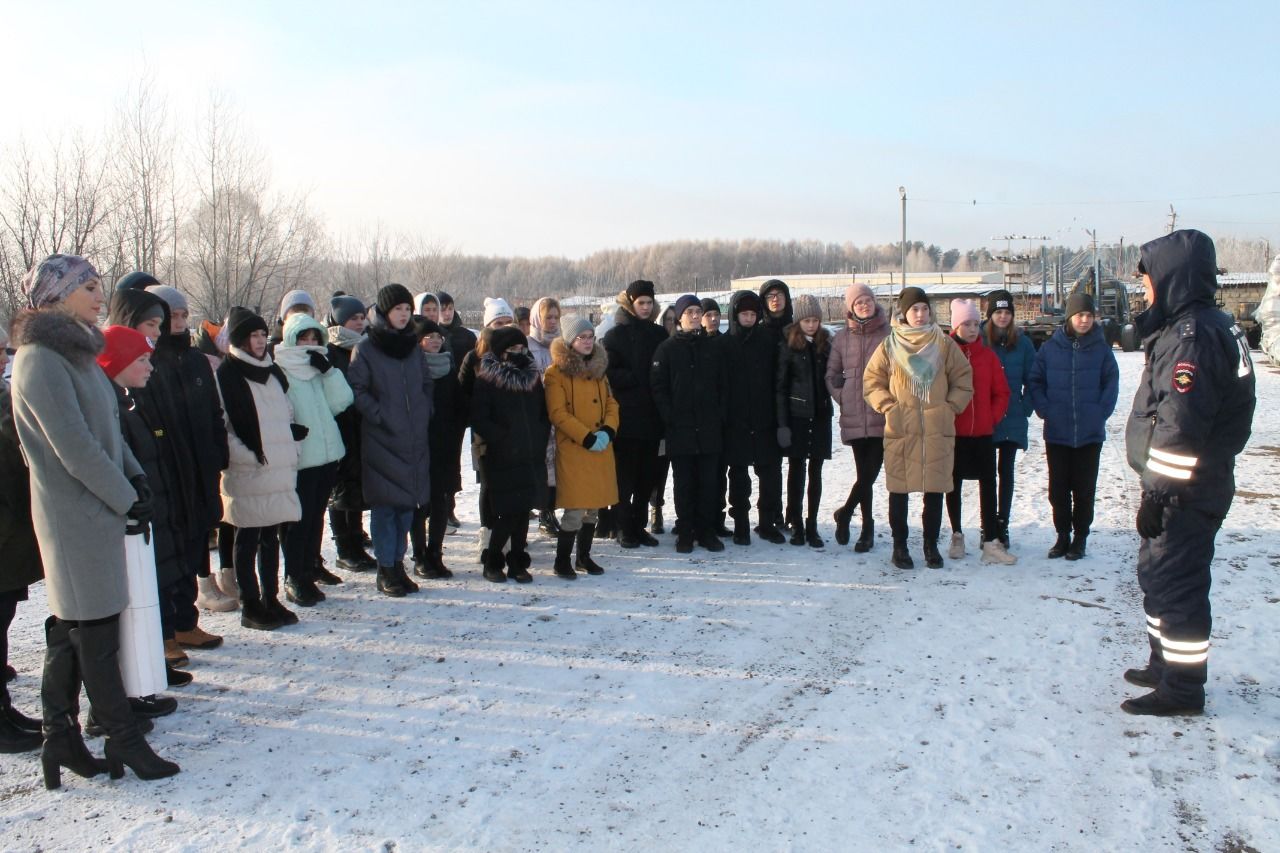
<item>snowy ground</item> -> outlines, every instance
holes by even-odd
[[[1280,666],[1275,655],[1279,596],[1280,371],[1259,364],[1260,405],[1252,442],[1238,465],[1239,495],[1218,541],[1208,715],[1197,719],[1135,718],[1118,711],[1120,700],[1136,693],[1119,675],[1147,654],[1140,600],[1134,577],[1136,484],[1123,462],[1121,430],[1142,356],[1119,354],[1123,376],[1121,412],[1112,419],[1090,556],[1078,563],[1042,559],[1051,541],[1042,450],[1037,442],[1020,461],[1013,544],[1022,561],[1011,568],[984,567],[972,553],[977,511],[975,486],[965,493],[972,555],[939,571],[890,569],[886,529],[870,555],[764,544],[681,558],[667,535],[662,549],[596,548],[608,574],[567,583],[550,576],[551,543],[535,536],[534,585],[488,585],[475,565],[473,490],[460,503],[465,533],[447,540],[446,559],[458,576],[398,601],[376,595],[369,575],[352,575],[294,628],[268,633],[242,630],[234,614],[205,616],[203,625],[228,637],[224,649],[192,654],[195,683],[178,691],[180,711],[159,721],[150,741],[184,771],[164,782],[84,780],[66,773],[63,791],[45,792],[34,756],[0,756],[0,846],[7,850],[180,849],[721,850],[1274,850],[1280,848]],[[43,590],[36,588],[12,629],[15,703],[37,711]],[[834,507],[851,482],[851,459],[844,454],[827,466],[825,507]]]

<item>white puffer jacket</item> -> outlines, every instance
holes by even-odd
[[[298,449],[292,433],[293,409],[285,390],[273,375],[266,383],[248,382],[257,413],[266,465],[260,465],[254,454],[235,434],[229,419],[227,423],[230,465],[222,474],[221,485],[225,521],[235,527],[252,528],[264,527],[301,520],[301,509],[296,490],[296,477],[298,465]],[[230,347],[228,357],[266,368],[273,363],[269,354],[260,360],[235,347]]]

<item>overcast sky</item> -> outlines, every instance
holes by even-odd
[[[418,233],[468,253],[583,255],[597,249],[685,238],[814,238],[867,244],[900,239],[899,184],[908,188],[908,238],[949,246],[986,246],[997,233],[1044,234],[1067,244],[1083,244],[1091,227],[1103,241],[1141,241],[1162,234],[1172,202],[1182,225],[1280,243],[1280,3],[729,3],[500,3],[26,2],[3,0],[0,15],[7,36],[0,61],[0,146],[24,136],[35,146],[66,128],[101,128],[130,84],[146,70],[188,125],[213,89],[228,95],[269,157],[277,186],[310,190],[311,204],[335,233],[383,224],[389,231]]]

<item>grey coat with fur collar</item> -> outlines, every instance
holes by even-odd
[[[13,371],[13,414],[19,438],[31,472],[32,518],[44,564],[49,609],[56,617],[69,620],[92,620],[121,613],[128,603],[124,548],[125,515],[138,496],[129,480],[143,471],[123,441],[115,389],[95,360],[103,345],[102,334],[61,311],[49,309],[37,313],[25,324]]]

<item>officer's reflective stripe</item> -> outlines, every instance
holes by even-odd
[[[1198,463],[1198,458],[1194,457],[1175,454],[1152,447],[1149,451],[1151,459],[1178,466],[1189,469],[1195,467]]]
[[[1207,662],[1210,640],[1196,641],[1182,641],[1165,638],[1161,638],[1162,654],[1166,662],[1178,664],[1197,664]]]
[[[1160,626],[1161,622],[1160,618],[1146,614],[1146,617],[1148,624],[1156,627]]]
[[[1146,614],[1148,633],[1159,641],[1161,638],[1159,628],[1161,624],[1161,620],[1157,617]]]
[[[1168,651],[1163,651],[1163,658],[1167,663],[1178,664],[1197,664],[1206,662],[1208,655],[1208,649],[1197,653],[1180,653]]]
[[[1148,461],[1147,468],[1151,471],[1176,479],[1183,480],[1190,480],[1192,475],[1191,471],[1183,468],[1179,468],[1166,465],[1156,460],[1153,455]]]

